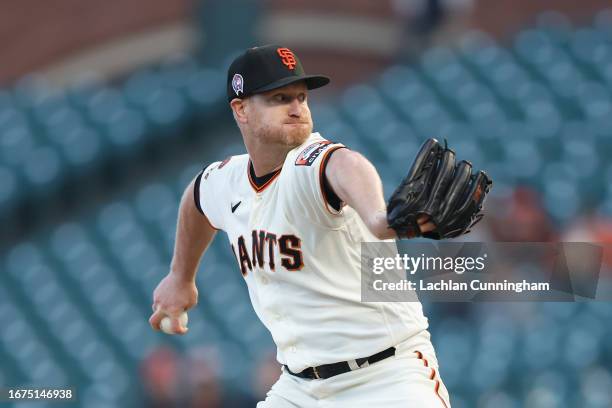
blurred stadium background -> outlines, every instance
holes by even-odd
[[[450,0],[247,0],[165,1],[3,0],[0,7],[0,386],[76,386],[79,407],[253,407],[279,375],[271,339],[252,311],[245,287],[224,237],[220,235],[205,258],[198,276],[201,303],[190,314],[190,334],[179,338],[154,333],[147,324],[153,288],[167,272],[173,245],[177,207],[182,190],[204,164],[244,151],[224,98],[225,70],[234,53],[249,46],[274,42],[291,47],[300,55],[307,71],[331,74],[334,87],[310,94],[316,131],[365,154],[378,167],[388,195],[404,174],[421,140],[431,136],[446,138],[458,152],[489,172],[496,182],[485,218],[469,240],[500,241],[612,241],[612,5],[608,1]],[[609,303],[437,304],[424,305],[453,407],[612,407],[612,307]],[[14,407],[45,407],[45,402],[21,403]],[[612,257],[606,256],[605,272],[609,278]]]

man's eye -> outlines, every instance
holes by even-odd
[[[285,99],[284,95],[278,94],[279,95],[275,95],[275,101],[280,102],[286,101],[285,100]]]
[[[305,94],[301,94],[298,96],[298,100],[301,102],[304,102],[306,100],[306,96]]]

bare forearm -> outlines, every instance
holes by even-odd
[[[353,171],[347,171],[344,177],[351,177],[351,179],[344,182],[345,187],[342,194],[347,197],[347,203],[355,209],[373,235],[380,239],[393,239],[397,238],[396,233],[388,226],[387,219],[386,203],[384,199],[383,189],[381,180],[374,166],[361,156],[356,157],[357,163],[352,167]]]
[[[374,166],[362,156],[357,153],[342,149],[334,153],[326,170],[326,174],[332,187],[340,199],[356,210],[372,234],[381,239],[392,239],[397,237],[394,231],[388,227],[386,216],[386,207],[381,180]]]
[[[382,210],[379,210],[373,213],[368,223],[366,220],[366,224],[373,235],[380,239],[397,239],[397,235],[395,231],[388,226],[386,209]]]
[[[188,281],[194,281],[201,257],[208,246],[214,237],[215,231],[210,225],[202,214],[196,209],[193,197],[193,181],[185,191],[182,197],[179,211],[173,258],[171,264],[171,273],[177,275],[181,280]]]

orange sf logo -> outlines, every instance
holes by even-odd
[[[297,62],[295,56],[292,51],[287,48],[278,48],[277,51],[278,55],[281,57],[282,61],[283,64],[289,68],[287,69],[293,70],[296,66]]]

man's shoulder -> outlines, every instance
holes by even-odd
[[[331,147],[338,144],[324,138],[318,133],[312,133],[308,139],[304,143],[292,150],[288,156],[288,159],[296,166],[311,166],[314,164],[318,157]]]
[[[248,162],[249,157],[248,154],[237,155],[229,156],[219,161],[214,162],[208,165],[204,168],[204,172],[220,171],[225,173],[230,172],[237,169],[245,166]]]
[[[244,174],[248,161],[248,155],[246,154],[229,156],[222,160],[214,162],[204,167],[202,175],[202,181],[225,184],[231,184],[232,179]]]

